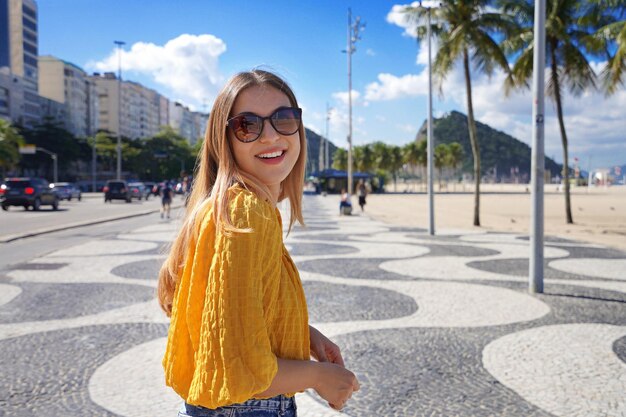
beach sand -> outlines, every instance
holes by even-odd
[[[572,187],[571,192],[572,213],[574,224],[565,224],[565,199],[562,191],[558,191],[556,185],[546,185],[544,200],[544,235],[600,244],[626,251],[626,186],[600,187]],[[514,232],[529,235],[531,196],[526,190],[531,186],[524,184],[481,184],[480,213],[481,226],[477,228],[473,226],[473,193],[468,185],[463,193],[460,186],[456,186],[457,192],[436,193],[434,197],[435,217],[435,230],[448,228],[461,229],[475,229],[500,232]],[[424,228],[428,229],[428,196],[424,193],[388,193],[368,195],[365,210],[368,215],[389,224]],[[399,185],[397,190],[419,190],[417,186]],[[360,208],[355,206],[355,214],[360,213]],[[388,189],[394,191],[392,184]]]

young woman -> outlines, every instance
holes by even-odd
[[[296,220],[303,224],[301,204],[306,156],[306,138],[295,95],[284,81],[270,72],[256,70],[238,74],[229,80],[217,97],[211,112],[184,223],[160,272],[158,290],[160,305],[171,318],[165,355],[163,359],[166,383],[186,401],[178,416],[296,416],[295,394],[311,387],[335,409],[341,409],[359,385],[355,375],[345,368],[339,348],[308,323],[306,301],[297,270],[282,241],[282,221],[276,204],[287,198],[290,204],[289,230]]]

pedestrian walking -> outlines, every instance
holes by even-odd
[[[358,202],[362,212],[364,211],[364,207],[366,204],[367,188],[363,180],[364,179],[360,179],[357,186],[358,200]]]
[[[173,191],[170,186],[169,182],[165,181],[163,186],[160,191],[162,204],[160,212],[161,219],[162,217],[163,219],[165,214],[169,220],[170,216],[171,206]]]
[[[283,243],[281,215],[275,204],[287,198],[290,204],[289,231],[296,220],[302,224],[302,200],[306,155],[306,140],[300,110],[292,90],[282,79],[267,71],[255,70],[234,75],[219,93],[211,110],[199,164],[182,227],[160,272],[158,290],[159,303],[171,320],[163,362],[166,384],[174,389],[185,401],[178,416],[250,416],[269,415],[296,416],[295,394],[311,387],[334,408],[340,410],[359,386],[356,376],[345,368],[340,349],[320,332],[309,325],[305,296],[297,270]]]

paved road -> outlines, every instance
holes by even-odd
[[[304,202],[308,229],[296,227],[285,241],[300,270],[307,297],[311,322],[341,346],[348,367],[355,371],[362,385],[342,414],[353,417],[388,416],[626,416],[626,252],[553,238],[546,245],[546,294],[535,296],[527,294],[528,244],[525,236],[448,230],[433,238],[417,228],[392,227],[361,216],[339,217],[334,199],[307,195]],[[177,222],[161,221],[156,213],[112,232],[85,237],[74,245],[65,245],[3,271],[0,283],[0,416],[175,416],[181,400],[164,386],[160,363],[168,322],[154,301],[155,279],[164,246],[176,232]],[[341,416],[325,406],[313,392],[297,395],[300,417]]]
[[[82,201],[73,200],[69,201],[65,200],[60,203],[59,210],[54,212],[50,206],[43,206],[40,211],[25,210],[19,207],[9,207],[9,210],[0,212],[0,241],[4,241],[12,237],[19,236],[27,232],[74,225],[82,223],[87,223],[97,220],[136,215],[150,211],[158,210],[160,206],[160,198],[151,197],[148,201],[133,199],[131,204],[121,200],[117,200],[104,204],[102,193],[94,194],[84,194]],[[174,204],[182,203],[179,195],[174,199]]]

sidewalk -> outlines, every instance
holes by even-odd
[[[349,416],[353,417],[406,416],[626,416],[626,252],[556,238],[547,243],[545,294],[531,295],[527,292],[528,242],[523,235],[440,229],[434,238],[418,228],[386,225],[363,215],[339,216],[337,199],[304,196],[306,228],[295,226],[285,243],[298,266],[307,297],[311,323],[340,345],[347,367],[355,372],[362,386],[341,413],[331,410],[312,391],[297,395],[299,417]],[[0,408],[10,416],[45,409],[52,415],[74,416],[112,414],[131,417],[173,416],[181,400],[164,386],[161,364],[168,322],[153,299],[158,268],[163,259],[161,246],[172,239],[178,223],[164,221],[121,235],[53,253],[17,268],[0,281]]]

